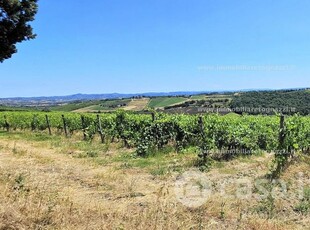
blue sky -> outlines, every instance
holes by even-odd
[[[79,0],[39,0],[39,12],[33,25],[35,31],[38,35],[36,39],[18,45],[18,53],[0,65],[0,97],[55,95],[65,95],[77,93],[110,93],[115,92],[124,93],[166,91],[200,91],[231,90],[257,88],[269,88],[273,89],[303,87],[310,87],[310,16],[310,0],[304,0],[233,0],[129,0]]]

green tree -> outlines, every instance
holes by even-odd
[[[11,58],[12,55],[17,52],[16,45],[18,43],[27,40],[34,39],[36,35],[33,33],[33,29],[29,24],[29,22],[33,21],[38,9],[37,0],[0,0],[0,62],[2,62],[6,59]]]

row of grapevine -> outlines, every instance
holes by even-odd
[[[251,151],[260,150],[268,151],[277,150],[279,143],[279,128],[280,118],[277,116],[253,116],[247,115],[241,116],[234,114],[223,116],[215,114],[207,114],[203,116],[193,115],[175,115],[160,113],[156,114],[156,120],[150,114],[137,114],[121,111],[113,113],[107,113],[98,115],[94,114],[82,114],[83,118],[83,123],[81,120],[81,114],[75,113],[63,113],[55,112],[47,113],[39,112],[35,113],[31,112],[0,112],[0,128],[7,129],[9,124],[10,130],[23,130],[27,129],[38,130],[45,130],[49,127],[45,117],[48,115],[49,125],[58,132],[63,132],[66,127],[70,134],[83,129],[85,139],[91,139],[99,130],[105,139],[112,141],[122,141],[126,147],[136,147],[138,155],[145,156],[152,152],[159,150],[167,145],[173,145],[177,151],[192,146],[197,146],[209,151],[228,150],[247,150]],[[286,151],[300,150],[305,152],[309,151],[310,141],[310,116],[296,116],[286,117],[286,131],[285,146]],[[101,126],[99,127],[98,119],[100,119]]]

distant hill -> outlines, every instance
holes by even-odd
[[[137,97],[150,97],[173,96],[186,96],[199,94],[206,93],[211,93],[206,91],[204,92],[193,92],[191,91],[185,92],[179,91],[181,92],[151,92],[147,93],[125,94],[114,93],[110,94],[78,94],[63,96],[54,96],[44,97],[46,96],[38,97],[22,97],[4,98],[0,98],[0,105],[13,106],[32,106],[46,104],[46,105],[59,104],[76,101],[86,101],[95,100],[114,99],[126,98]]]
[[[78,94],[66,96],[38,97],[31,97],[25,98],[21,97],[0,99],[0,110],[4,111],[11,110],[42,110],[87,112],[110,111],[120,109],[135,111],[141,111],[149,109],[153,109],[168,112],[188,113],[224,111],[223,114],[231,112],[253,114],[270,114],[279,113],[290,114],[299,113],[303,115],[310,115],[310,89],[287,89],[285,90],[246,90],[234,91],[212,92],[195,92],[191,91],[171,92],[166,93],[162,92],[156,92],[136,94],[120,94],[116,93],[108,94]]]
[[[257,91],[256,89],[245,89],[243,90],[237,90],[215,91],[188,91],[166,92],[149,92],[145,93],[123,94],[119,93],[101,94],[77,94],[62,96],[53,96],[31,97],[18,97],[4,98],[0,98],[0,105],[5,106],[35,106],[44,104],[49,105],[53,105],[62,104],[67,102],[80,101],[100,100],[109,99],[115,99],[137,97],[159,97],[182,96],[187,96],[205,94],[230,94],[236,92],[242,92]],[[273,90],[261,89],[259,91],[271,91]]]

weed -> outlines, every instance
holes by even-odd
[[[98,157],[98,153],[94,151],[90,151],[86,153],[87,157],[93,158]]]
[[[224,209],[225,205],[225,202],[222,202],[221,207],[220,215],[220,219],[223,220],[225,219],[225,213]]]
[[[168,174],[168,169],[165,167],[158,165],[157,168],[153,169],[152,169],[150,173],[154,176],[163,176],[167,174]]]
[[[256,208],[256,212],[258,213],[262,213],[266,214],[268,219],[272,219],[274,217],[275,211],[275,200],[273,196],[272,195],[272,186],[270,185],[268,189],[268,196],[260,201],[260,203]]]
[[[16,143],[15,141],[14,144],[14,145],[12,149],[12,153],[16,155],[25,155],[27,152],[27,150],[25,150],[17,148]]]
[[[128,162],[125,162],[121,164],[119,168],[122,169],[128,169],[133,167],[133,165],[132,164]]]
[[[14,146],[12,150],[13,154],[17,154],[17,151],[16,142],[14,142]]]
[[[25,176],[22,174],[20,174],[15,178],[14,183],[13,189],[17,191],[29,191],[29,190],[25,188]]]
[[[304,215],[308,214],[310,211],[310,187],[306,187],[303,192],[303,198],[299,204],[295,206],[294,211],[300,213]]]

